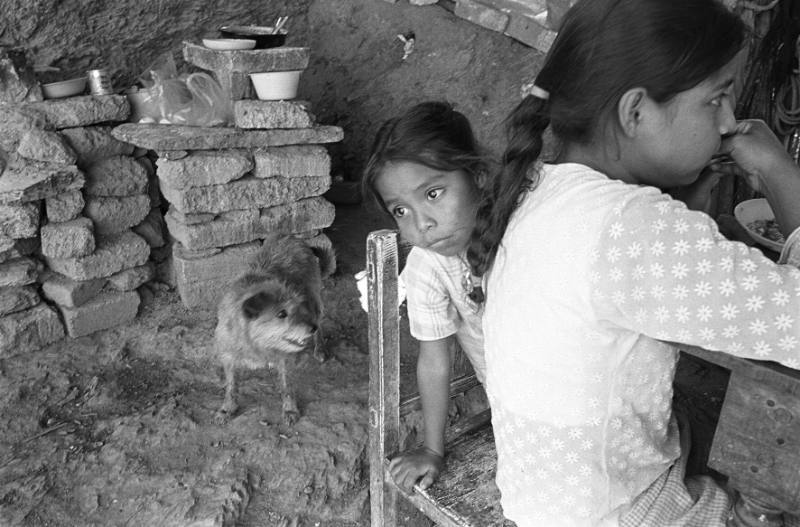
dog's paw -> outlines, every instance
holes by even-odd
[[[230,400],[226,400],[215,414],[214,418],[214,422],[219,425],[224,425],[228,423],[233,417],[238,408],[238,404]]]
[[[330,358],[330,354],[328,349],[323,340],[319,334],[316,334],[314,342],[314,346],[311,354],[317,361],[321,363],[326,362]]]
[[[293,396],[289,395],[283,397],[282,402],[282,415],[284,424],[290,426],[295,424],[299,420],[300,414],[299,410]]]
[[[287,426],[293,426],[299,420],[300,416],[299,411],[285,411],[284,409],[283,416],[283,423]]]
[[[227,411],[222,408],[215,413],[214,418],[214,423],[221,426],[227,425],[230,421],[232,417],[232,413]]]
[[[312,354],[313,358],[317,360],[318,362],[323,363],[327,361],[331,357],[326,347],[322,346],[318,346],[314,348]]]

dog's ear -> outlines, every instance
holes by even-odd
[[[242,304],[242,310],[244,317],[248,320],[252,320],[260,316],[263,311],[274,303],[274,299],[267,292],[261,291],[245,299]]]

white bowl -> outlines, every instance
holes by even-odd
[[[60,98],[77,95],[82,93],[86,90],[87,78],[85,77],[84,77],[57,82],[45,84],[41,86],[44,98],[49,99]]]
[[[760,220],[766,221],[775,220],[774,214],[767,200],[763,198],[742,201],[734,209],[734,216],[739,223],[757,243],[776,252],[781,252],[785,243],[772,240],[756,232],[750,225],[754,222]]]
[[[260,100],[281,100],[292,99],[296,97],[300,76],[303,70],[294,70],[290,71],[280,71],[256,73],[249,74],[255,89],[257,95]]]
[[[236,50],[246,50],[255,48],[256,41],[252,39],[217,38],[214,39],[203,39],[202,41],[204,46],[210,49],[223,51]]]

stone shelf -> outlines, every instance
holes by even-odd
[[[336,126],[324,125],[307,128],[258,130],[246,130],[230,127],[203,127],[171,125],[125,123],[113,129],[112,135],[122,141],[129,142],[140,147],[162,152],[172,150],[208,150],[234,148],[257,148],[301,144],[316,144],[337,142],[343,139],[343,129]]]

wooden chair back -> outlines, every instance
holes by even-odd
[[[490,423],[490,411],[486,409],[464,419],[449,427],[446,436],[447,453],[445,469],[438,482],[425,491],[418,488],[409,493],[396,486],[388,472],[388,458],[401,450],[401,417],[421,408],[420,399],[416,393],[400,399],[400,309],[398,299],[399,275],[411,246],[398,241],[397,231],[379,230],[368,234],[367,252],[370,368],[369,397],[369,446],[371,527],[396,527],[399,496],[406,499],[439,525],[466,527],[514,526],[503,518],[499,504],[499,492],[494,484],[496,457]],[[465,355],[457,350],[450,388],[451,400],[474,390],[482,390]]]

